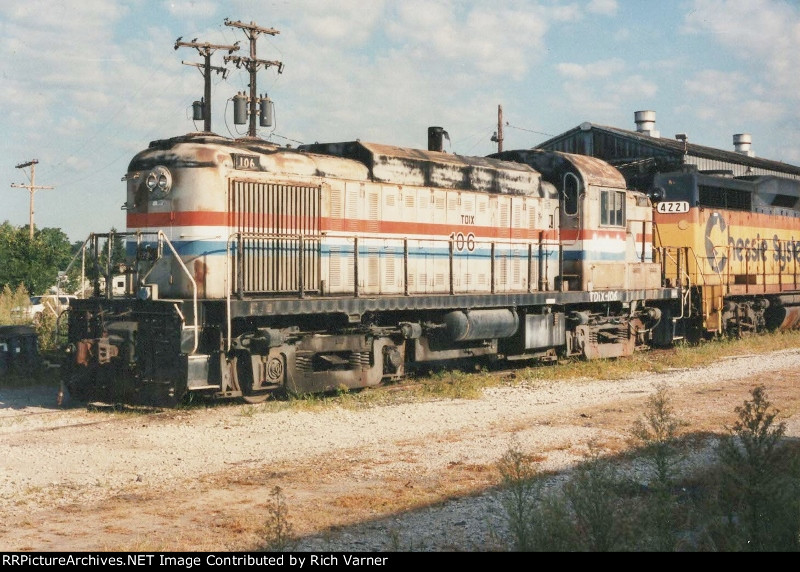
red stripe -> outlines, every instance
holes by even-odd
[[[216,211],[190,211],[188,212],[156,213],[127,213],[126,221],[128,228],[147,227],[190,226],[226,226],[229,224],[228,213]]]
[[[586,230],[564,229],[560,232],[556,229],[535,229],[505,228],[471,225],[395,221],[345,220],[320,217],[320,231],[336,234],[332,227],[346,228],[348,232],[363,233],[374,233],[398,236],[419,235],[437,237],[448,236],[453,232],[466,234],[473,233],[477,238],[496,239],[507,239],[516,238],[528,240],[538,240],[541,232],[543,239],[551,241],[561,238],[568,241],[598,239],[625,240],[625,230]],[[127,213],[127,228],[158,227],[205,226],[229,226],[235,229],[239,222],[252,222],[254,213],[232,213],[217,211],[190,211],[167,213]],[[307,218],[284,216],[279,223],[284,228],[297,228],[308,227]]]

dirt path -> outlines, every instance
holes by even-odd
[[[584,458],[591,441],[610,455],[626,450],[630,427],[658,383],[666,382],[677,413],[694,432],[722,432],[755,385],[765,384],[769,398],[787,422],[789,435],[800,436],[800,349],[762,356],[727,359],[713,367],[623,380],[550,382],[489,389],[476,400],[446,400],[353,408],[342,405],[310,410],[241,405],[159,412],[91,410],[84,406],[56,407],[54,388],[0,389],[0,551],[211,551],[254,550],[262,546],[276,488],[280,486],[299,551],[484,550],[502,547],[504,516],[492,488],[499,482],[496,462],[511,446],[534,456],[543,471],[562,471]]]

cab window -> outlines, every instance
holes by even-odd
[[[625,211],[625,191],[620,191],[601,190],[600,195],[601,224],[609,226],[625,226],[626,222]]]
[[[568,173],[564,175],[563,184],[563,208],[566,215],[575,216],[578,211],[578,201],[580,184],[578,178],[572,173]]]

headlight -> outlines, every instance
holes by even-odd
[[[165,167],[161,166],[157,166],[148,173],[145,179],[145,184],[150,193],[158,192],[159,194],[166,195],[171,190],[172,182],[171,172]]]

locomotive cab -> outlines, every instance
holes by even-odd
[[[528,163],[541,172],[544,179],[554,184],[559,191],[559,240],[563,246],[563,265],[559,280],[562,290],[607,291],[656,288],[661,287],[661,270],[659,262],[654,262],[652,249],[653,229],[651,201],[642,193],[626,189],[625,181],[620,172],[605,162],[588,156],[532,150],[504,152],[495,156]]]

